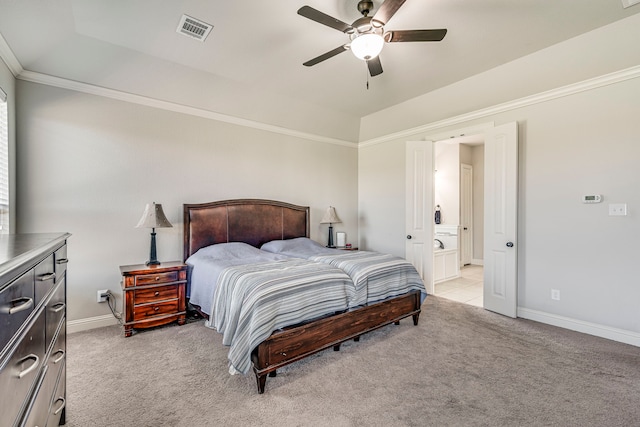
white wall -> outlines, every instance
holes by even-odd
[[[573,83],[597,77],[640,64],[640,51],[637,44],[640,25],[640,13],[624,19],[482,73],[362,118],[360,128],[360,141],[365,142],[397,132],[402,132],[428,124],[433,124],[467,113],[473,112],[515,99],[537,94]]]
[[[9,155],[9,201],[10,205],[9,212],[9,227],[10,231],[15,230],[16,218],[16,212],[15,208],[16,202],[16,186],[15,155],[16,144],[15,131],[15,78],[4,62],[0,59],[0,87],[7,95],[8,129]]]
[[[472,154],[473,180],[473,247],[472,256],[473,262],[483,261],[484,257],[484,193],[484,145],[472,146]]]
[[[96,303],[96,290],[105,288],[119,293],[120,283],[119,265],[144,263],[149,257],[150,230],[134,228],[147,202],[161,202],[173,229],[157,229],[159,261],[178,260],[182,257],[182,204],[237,198],[264,198],[311,206],[311,237],[322,242],[326,240],[327,226],[318,224],[328,205],[334,206],[343,222],[334,226],[334,231],[346,231],[350,241],[357,242],[357,152],[355,148],[301,139],[39,84],[17,81],[18,102],[18,232],[72,232],[69,244],[68,316],[71,321],[109,314],[108,306]]]
[[[432,133],[442,133],[491,121],[497,125],[514,121],[519,123],[519,181],[518,315],[640,345],[640,288],[638,284],[636,263],[639,252],[640,224],[640,169],[640,128],[638,95],[640,91],[640,73],[631,73],[629,79],[625,70],[619,79],[608,80],[602,85],[585,85],[541,101],[515,102],[510,106],[475,115],[443,118],[442,124],[425,122],[416,131],[406,130],[395,136],[397,121],[369,117],[362,123],[376,122],[377,130],[392,136],[363,144],[359,158],[360,187],[359,192],[360,216],[370,219],[360,227],[361,239],[368,240],[370,249],[404,253],[404,180],[405,169],[401,161],[405,148],[405,141],[429,138]],[[594,43],[593,33],[533,55],[549,70],[562,69],[565,56],[576,64],[599,61],[599,57],[612,59],[613,63],[627,65],[629,56],[640,65],[639,50],[622,39],[627,36],[640,37],[640,16],[595,32],[608,38]],[[485,99],[459,96],[467,81],[443,90],[433,98],[427,97],[394,107],[388,117],[409,115],[415,118],[422,112],[465,110],[465,104],[484,104]],[[483,78],[500,92],[505,68],[514,73],[507,87],[515,81],[528,86],[530,57],[488,72]],[[391,185],[377,187],[368,182],[383,161],[394,160],[386,179]],[[608,203],[627,203],[629,215],[624,217],[608,217]],[[604,203],[593,205],[581,204],[582,194],[603,194]],[[555,301],[550,298],[550,289],[560,289],[561,301]],[[394,208],[383,202],[388,199],[396,200]],[[575,70],[577,78],[584,74],[584,70]],[[389,237],[388,229],[393,229],[397,232]]]
[[[443,142],[435,142],[434,153],[434,164],[436,172],[434,175],[434,205],[440,205],[441,213],[441,224],[455,226],[460,226],[460,144],[456,143]]]

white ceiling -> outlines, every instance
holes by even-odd
[[[357,0],[275,0],[271,1],[219,0],[0,0],[0,33],[23,70],[162,100],[268,124],[356,141],[361,117],[423,94],[639,12],[640,6],[623,9],[621,0],[408,0],[386,26],[386,30],[401,29],[447,28],[448,35],[439,43],[388,43],[380,56],[385,73],[369,79],[365,63],[346,52],[312,67],[304,67],[302,63],[347,42],[345,34],[300,16],[295,12],[305,4],[348,23],[358,18]],[[183,13],[215,26],[204,44],[177,33],[176,29]]]

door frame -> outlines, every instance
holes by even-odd
[[[474,126],[452,130],[445,133],[433,134],[425,136],[425,142],[430,141],[432,147],[435,142],[453,138],[468,138],[467,135],[482,135],[483,140],[486,140],[485,134],[489,134],[496,127],[493,121]],[[424,255],[426,260],[432,260],[428,263],[432,264],[433,256],[433,245],[425,245]],[[425,200],[425,204],[424,208],[425,212],[432,212],[434,208],[433,191],[432,187],[430,200]],[[514,306],[502,314],[513,317],[517,317],[517,296],[513,299]],[[514,279],[513,287],[512,291],[517,295],[517,274]],[[517,269],[518,259],[517,252],[513,267]],[[490,285],[485,279],[484,285],[485,293]],[[515,214],[517,222],[517,214],[518,198],[516,193],[516,209]],[[410,189],[408,185],[404,190],[408,198]],[[429,279],[428,287],[432,289],[433,278]],[[484,268],[491,268],[491,266],[487,267],[486,262]],[[408,230],[408,223],[404,226]],[[516,157],[516,165],[519,161]],[[424,261],[420,264],[424,266]],[[517,180],[518,176],[513,177]],[[429,274],[433,275],[432,270]],[[433,188],[433,179],[431,183]],[[407,178],[407,185],[409,181]],[[487,276],[485,271],[485,278]]]
[[[474,177],[473,172],[473,166],[465,163],[460,163],[460,236],[459,240],[460,254],[460,267],[470,264],[473,259],[474,231],[473,210],[474,206],[473,189],[473,181]],[[468,184],[464,177],[466,169],[470,177]],[[465,222],[466,215],[468,217]]]

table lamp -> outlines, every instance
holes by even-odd
[[[322,224],[329,223],[328,232],[328,242],[327,247],[334,247],[333,236],[333,232],[332,223],[340,223],[341,221],[337,215],[334,207],[330,206],[326,211],[320,223]]]
[[[137,228],[152,228],[150,250],[150,257],[146,264],[148,266],[162,264],[157,260],[156,245],[156,237],[155,228],[168,228],[173,226],[167,219],[163,211],[161,204],[157,204],[154,202],[151,204],[146,204],[144,212],[136,227]]]

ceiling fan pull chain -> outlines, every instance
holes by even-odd
[[[366,89],[369,90],[369,76],[368,65],[368,61],[365,61],[365,62],[367,65],[366,69],[365,67],[366,73]]]

